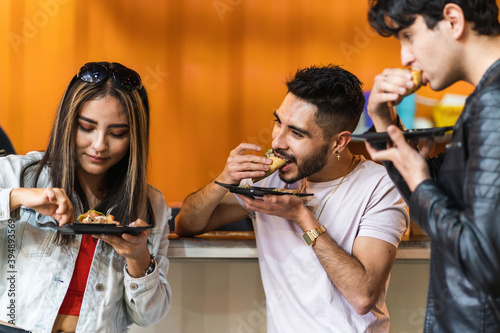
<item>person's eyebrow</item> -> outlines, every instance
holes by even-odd
[[[81,116],[78,117],[78,118],[83,121],[96,125],[98,124],[97,121]],[[112,128],[129,128],[129,125],[127,124],[113,124],[108,127]]]
[[[276,119],[276,120],[280,122],[280,119],[277,113],[277,111],[274,111],[273,114]]]
[[[302,128],[296,126],[290,125],[287,127],[289,128],[304,135],[305,136],[311,138],[312,136],[310,132]]]
[[[78,119],[82,120],[89,123],[97,125],[97,121],[95,121],[91,119],[81,116],[79,116]]]
[[[287,127],[293,130],[302,134],[307,137],[311,138],[312,136],[312,134],[308,131],[304,129],[297,126],[292,125],[288,125]],[[277,121],[281,123],[280,119],[276,111],[273,112],[273,113],[276,118]]]
[[[394,35],[397,40],[400,40],[405,36],[403,35],[409,31],[409,27],[404,27],[406,28],[400,27],[394,29]]]

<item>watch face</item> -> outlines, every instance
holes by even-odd
[[[303,234],[303,237],[307,245],[310,246],[314,245],[314,240],[311,240],[311,239],[308,233],[307,232]]]

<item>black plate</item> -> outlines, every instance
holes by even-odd
[[[423,138],[431,138],[435,137],[444,136],[445,133],[454,129],[454,126],[448,126],[446,127],[441,127],[422,129],[415,129],[411,130],[403,131],[403,133],[406,139]],[[391,141],[389,134],[386,132],[370,132],[361,134],[351,135],[352,139],[358,139],[365,140],[371,142],[387,142]]]
[[[227,184],[214,181],[217,184],[230,190],[231,193],[240,194],[253,197],[261,197],[267,194],[278,195],[295,195],[299,197],[313,196],[313,193],[290,193],[284,192],[274,191],[275,188],[258,187],[252,187],[246,188],[235,185]]]
[[[119,227],[113,224],[88,224],[76,223],[69,225],[59,226],[53,223],[47,223],[46,225],[61,232],[65,234],[78,234],[113,235],[120,235],[126,233],[133,235],[137,235],[142,231],[153,228],[153,226],[151,225],[144,227],[129,227],[125,226]]]

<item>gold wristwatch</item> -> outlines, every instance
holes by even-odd
[[[319,236],[327,231],[326,226],[322,225],[318,227],[304,232],[303,237],[305,241],[308,246],[314,246],[316,242],[316,240]]]

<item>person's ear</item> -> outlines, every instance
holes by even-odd
[[[466,22],[464,14],[462,8],[458,5],[453,3],[449,3],[444,6],[443,11],[443,19],[449,26],[451,30],[452,36],[457,40],[463,36],[465,28]]]
[[[344,132],[340,132],[337,136],[337,139],[333,142],[332,149],[333,147],[332,151],[342,152],[347,146],[351,140],[351,132],[347,131],[342,131]]]

